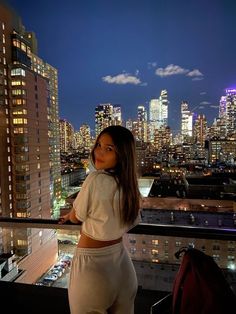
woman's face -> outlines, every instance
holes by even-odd
[[[95,168],[98,170],[114,169],[117,163],[117,155],[116,153],[114,144],[110,135],[105,133],[99,137],[95,146],[94,153]]]

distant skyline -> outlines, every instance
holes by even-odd
[[[38,55],[46,62],[58,69],[59,89],[59,108],[60,118],[68,120],[77,129],[84,123],[88,123],[93,130],[95,106],[104,103],[120,104],[122,108],[122,115],[125,120],[129,118],[133,119],[137,118],[137,105],[143,105],[149,110],[149,101],[153,98],[158,98],[162,89],[166,89],[168,93],[169,105],[169,124],[172,130],[180,130],[180,107],[181,101],[188,101],[190,109],[199,114],[204,113],[209,123],[213,123],[213,118],[218,117],[218,110],[220,97],[225,94],[225,89],[236,87],[236,59],[235,55],[236,47],[236,0],[230,0],[113,0],[72,0],[65,2],[60,2],[53,0],[30,1],[8,0],[7,2],[14,8],[21,18],[26,30],[35,32],[38,42]]]

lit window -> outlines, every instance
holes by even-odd
[[[26,85],[25,81],[18,80],[16,81],[12,81],[11,84],[13,86],[25,86]]]
[[[23,110],[19,110],[13,111],[13,115],[26,115],[27,114],[27,110],[25,109],[21,109]]]
[[[21,43],[21,48],[25,53],[26,51],[26,46],[22,41]]]
[[[12,69],[11,72],[11,76],[25,76],[25,70],[20,68],[14,68],[16,69]]]
[[[152,262],[155,263],[159,263],[159,260],[157,259],[152,259]]]
[[[15,105],[25,105],[26,103],[25,99],[22,99],[16,98],[12,100],[12,104]]]
[[[15,119],[14,117],[13,122],[13,124],[27,124],[27,119],[23,119],[21,118]]]
[[[152,249],[151,252],[151,253],[153,256],[157,256],[159,253],[160,252],[156,249]]]

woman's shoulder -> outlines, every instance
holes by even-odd
[[[97,191],[106,191],[108,188],[110,191],[110,187],[113,191],[114,188],[117,188],[117,183],[114,177],[115,176],[113,176],[105,171],[101,170],[96,170],[91,172],[90,172],[88,176],[86,178],[83,184],[83,188],[85,189],[89,189],[94,192]]]
[[[96,170],[91,172],[90,172],[86,179],[86,181],[90,181],[90,182],[95,180],[96,181],[104,182],[105,181],[111,181],[109,182],[115,181],[114,176],[110,174],[110,173],[103,170]]]

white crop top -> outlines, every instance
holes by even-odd
[[[132,226],[120,226],[119,201],[119,197],[121,197],[114,177],[101,170],[90,173],[84,182],[79,193],[74,201],[73,205],[77,219],[82,222],[82,232],[90,237],[94,239],[103,241],[114,240],[123,236],[122,235],[141,221],[140,214]]]

